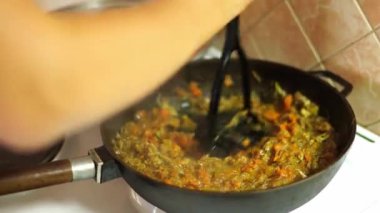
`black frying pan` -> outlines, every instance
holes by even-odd
[[[4,194],[78,180],[94,178],[99,183],[122,176],[135,191],[152,204],[168,212],[261,212],[287,212],[301,206],[319,193],[329,182],[339,169],[353,141],[356,130],[356,122],[354,114],[344,96],[348,95],[352,89],[351,85],[343,79],[328,71],[307,72],[291,67],[275,63],[256,60],[249,60],[250,68],[258,73],[264,81],[260,85],[254,84],[253,88],[264,93],[268,82],[277,81],[289,92],[300,91],[320,106],[320,113],[328,119],[337,132],[337,140],[339,156],[336,162],[323,170],[305,179],[289,185],[267,190],[224,193],[212,192],[202,192],[174,187],[151,179],[133,170],[123,163],[113,151],[111,141],[125,121],[132,119],[134,112],[138,109],[154,106],[158,92],[166,96],[172,96],[173,87],[187,85],[190,80],[198,81],[205,90],[209,92],[216,68],[219,64],[218,60],[193,63],[185,67],[175,76],[156,92],[137,104],[111,118],[101,125],[101,132],[104,146],[89,151],[89,156],[71,160],[63,160],[46,164],[33,168],[4,172],[0,174],[0,194]],[[342,90],[338,91],[320,78],[325,77],[342,86]],[[232,75],[238,74],[239,66],[238,61],[231,61]]]

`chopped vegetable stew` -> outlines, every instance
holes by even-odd
[[[242,143],[246,148],[237,150],[224,158],[211,157],[201,149],[199,143],[193,138],[197,126],[196,117],[206,115],[209,101],[197,82],[191,82],[187,88],[177,88],[176,92],[181,107],[174,107],[171,99],[160,96],[156,107],[136,112],[134,120],[126,122],[113,141],[114,148],[121,159],[129,166],[151,178],[173,186],[206,191],[232,191],[261,190],[285,185],[303,179],[324,168],[335,161],[337,153],[334,137],[334,130],[327,120],[318,114],[319,107],[300,92],[289,93],[282,89],[279,84],[274,84],[277,98],[273,103],[264,103],[257,95],[252,97],[252,107],[251,112],[258,117],[258,123],[254,128],[260,128],[267,133],[256,143],[251,143],[249,138],[242,139]],[[243,104],[241,95],[235,94],[221,97],[219,112],[233,112],[231,119],[223,125],[225,129],[232,125],[247,114],[242,110]],[[233,80],[229,77],[225,81],[226,86],[232,86]]]

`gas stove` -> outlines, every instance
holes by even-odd
[[[36,213],[46,212],[53,213],[65,213],[69,212],[82,213],[101,213],[105,212],[114,213],[164,213],[146,201],[133,191],[123,179],[119,178],[102,184],[98,184],[90,180],[70,183],[34,190],[0,197],[0,212],[9,213],[25,213],[23,212]],[[346,159],[341,168],[331,182],[312,200],[297,209],[292,213],[334,212],[359,213],[380,212],[380,173],[377,169],[380,161],[380,140],[378,136],[359,126],[358,126],[355,140],[351,149],[348,154]],[[89,149],[102,145],[98,125],[77,135],[68,138],[65,142],[60,153],[56,158],[58,159],[79,157],[78,156],[86,155]]]

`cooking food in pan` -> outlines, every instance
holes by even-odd
[[[209,158],[207,154],[196,149],[186,148],[186,143],[180,144],[180,140],[160,140],[167,138],[176,138],[175,132],[193,134],[194,128],[189,121],[202,125],[196,116],[205,115],[208,110],[207,104],[212,81],[215,75],[213,71],[220,64],[219,60],[192,62],[150,96],[110,118],[100,126],[101,134],[104,146],[89,150],[90,155],[72,159],[66,159],[11,171],[3,171],[0,175],[0,195],[85,179],[94,179],[100,183],[122,176],[136,193],[157,207],[167,212],[250,212],[270,213],[279,212],[289,212],[304,204],[317,195],[334,177],[343,163],[355,138],[356,126],[355,116],[351,107],[345,98],[352,90],[352,85],[330,71],[305,71],[278,63],[256,60],[249,60],[249,68],[260,76],[261,82],[251,81],[253,87],[252,110],[258,117],[258,122],[253,122],[252,128],[261,128],[265,134],[258,142],[246,140],[247,146],[232,151],[228,158]],[[222,107],[218,116],[218,135],[232,129],[241,131],[237,124],[246,119],[240,100],[241,87],[238,73],[240,63],[234,59],[230,65],[233,79],[227,80],[228,89],[224,88]],[[223,174],[231,177],[218,177],[220,186],[206,188],[197,178],[210,174],[211,181],[218,181],[216,171],[220,171],[217,166],[226,166]],[[249,186],[244,181],[257,184],[252,190],[247,190],[242,187],[229,190],[224,187],[233,181],[241,179],[241,186]],[[294,175],[293,183],[275,187],[276,176],[289,177]],[[161,157],[176,150],[165,144],[171,144],[175,141],[180,152],[177,158]],[[207,164],[200,164],[202,158],[213,162],[210,172],[204,174],[201,169]],[[164,145],[152,147],[144,142],[148,137]],[[323,81],[322,76],[341,86],[339,91]],[[316,147],[310,150],[312,160],[307,165],[299,160],[309,161],[308,150],[304,150],[311,145]],[[290,143],[300,155],[288,155]],[[276,113],[268,113],[276,116],[264,116],[265,112],[272,107]],[[186,177],[194,177],[195,186],[186,181]],[[293,111],[297,118],[294,126],[290,115]],[[164,179],[165,172],[179,175]],[[326,118],[333,128],[317,115],[317,109],[319,114]],[[187,171],[178,162],[188,162]],[[235,165],[245,165],[245,170],[232,167]],[[164,118],[146,116],[161,113]],[[239,162],[239,155],[246,154],[246,158]],[[263,187],[266,181],[268,190],[261,190],[259,186]],[[158,159],[157,163],[151,165],[152,157]],[[126,135],[126,131],[137,131],[132,135]],[[158,122],[154,130],[151,120]],[[144,132],[149,128],[156,131],[152,133]],[[128,158],[141,169],[133,167]],[[166,120],[170,118],[177,118],[177,122]],[[258,175],[253,177],[243,177],[247,174]],[[251,138],[244,138],[248,134],[241,134],[242,140]],[[129,144],[128,137],[136,144]],[[269,82],[278,82],[277,87]],[[160,109],[169,109],[168,114]],[[145,121],[145,129],[132,127],[142,127]],[[288,103],[290,103],[290,109],[286,111]],[[275,147],[278,142],[283,146]],[[263,160],[255,163],[254,159]],[[173,168],[180,168],[177,173]],[[145,114],[145,120],[140,116]],[[300,170],[296,169],[297,162]],[[119,139],[115,138],[119,132]],[[277,173],[270,172],[276,169]],[[144,151],[149,148],[150,152]]]
[[[219,191],[224,192],[231,191],[262,190],[285,185],[305,178],[316,172],[325,168],[337,159],[337,146],[334,140],[334,130],[327,120],[319,115],[319,107],[300,92],[290,93],[281,88],[278,83],[274,83],[270,101],[265,101],[257,94],[252,94],[252,107],[251,112],[258,118],[258,122],[251,124],[250,128],[265,132],[264,136],[257,142],[253,143],[249,137],[241,136],[243,148],[235,150],[227,157],[223,158],[211,157],[201,149],[200,145],[194,138],[194,133],[197,126],[197,118],[207,114],[209,100],[197,83],[193,81],[186,87],[177,88],[175,97],[158,96],[156,106],[152,108],[142,109],[136,112],[134,120],[126,122],[112,142],[115,152],[126,164],[144,175],[167,184],[185,188],[206,191]],[[242,111],[243,103],[241,94],[233,90],[234,79],[228,76],[225,81],[226,88],[220,102],[219,113],[232,116],[220,121],[219,133],[233,129],[238,130],[240,121],[247,116],[248,111]]]

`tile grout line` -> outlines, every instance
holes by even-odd
[[[330,54],[328,56],[321,60],[321,63],[325,62],[329,59],[337,55],[343,51],[351,47],[358,42],[368,36],[374,33],[373,31],[370,31],[366,33],[361,36],[360,36],[356,39],[353,41],[342,47],[337,49],[337,50]]]
[[[377,27],[377,28],[373,26],[372,25],[369,21],[368,17],[367,16],[364,12],[362,7],[357,0],[354,0],[354,2],[360,13],[363,17],[364,20],[371,30],[371,34],[372,32],[374,35],[374,39],[375,39],[377,44],[380,46],[380,38],[378,34],[377,35],[376,30],[380,28],[380,27]],[[363,126],[366,128],[376,125],[380,123],[380,120],[378,120]]]
[[[336,50],[322,59],[321,62],[322,63],[326,62],[327,60],[337,55],[343,51],[351,47],[356,43],[361,40],[373,33],[377,34],[373,31],[373,29],[371,25],[370,25],[368,20],[363,11],[362,11],[360,6],[356,0],[353,0],[357,8],[358,6],[359,13],[363,16],[364,22],[366,22],[368,28],[369,26],[369,32],[367,32],[350,42],[348,44],[336,49]],[[377,41],[377,37],[375,34],[376,38],[376,42]],[[379,27],[380,29],[380,26]]]
[[[354,0],[354,3],[357,8],[359,12],[362,16],[364,20],[364,21],[371,30],[371,32],[375,33],[375,38],[376,41],[379,46],[380,46],[380,39],[376,32],[375,32],[375,28],[373,27],[369,21],[367,16],[364,12],[361,6],[357,0]]]
[[[271,13],[278,7],[279,7],[279,4],[280,6],[282,2],[286,0],[282,0],[280,1],[268,11],[264,14],[257,20],[256,21],[255,23],[248,27],[246,29],[244,32],[241,33],[243,33],[247,32],[251,30],[256,27],[259,23]]]
[[[326,69],[324,65],[322,63],[318,62],[314,64],[308,68],[306,69],[310,71],[313,70],[320,70],[319,67],[323,68],[321,69]]]
[[[254,40],[253,36],[249,36],[249,38],[248,38],[253,48],[257,53],[259,59],[264,60],[266,59],[257,44],[255,38]]]
[[[301,33],[306,41],[306,42],[308,46],[311,50],[314,56],[317,61],[317,64],[320,64],[323,70],[325,67],[318,52],[310,39],[302,25],[300,20],[296,13],[295,13],[294,9],[288,1],[289,0],[285,0],[285,3],[291,14],[293,18],[301,32]],[[315,65],[315,64],[313,64],[309,69],[316,66]]]
[[[375,125],[380,124],[380,120],[376,121],[375,121],[366,125],[362,125],[367,128],[368,127]]]

